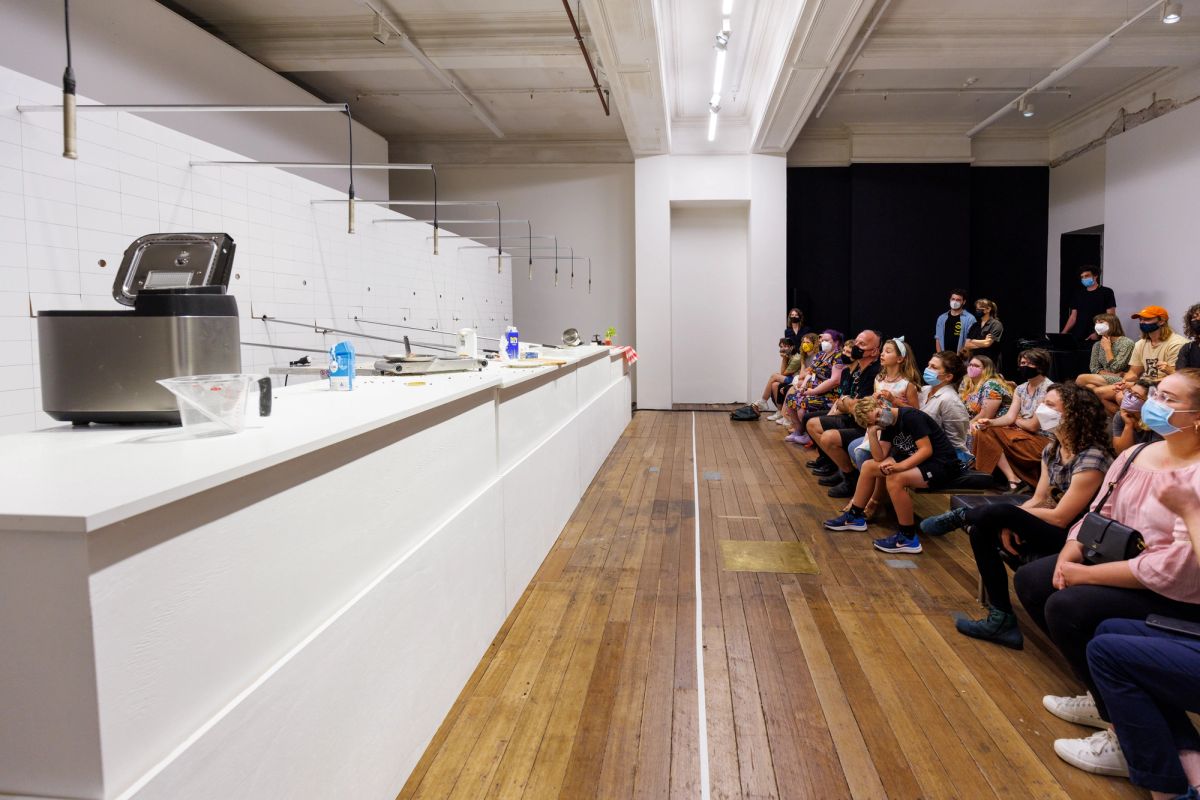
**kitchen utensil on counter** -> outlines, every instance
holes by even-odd
[[[186,433],[195,437],[222,435],[241,432],[245,428],[247,398],[255,389],[259,395],[258,416],[269,416],[272,408],[271,378],[246,374],[185,375],[156,381],[171,393],[177,401],[180,415]]]
[[[172,394],[156,382],[159,377],[201,374],[238,373],[242,369],[236,298],[226,294],[236,243],[225,233],[171,233],[140,236],[126,250],[113,283],[113,299],[132,310],[43,310],[37,318],[43,409],[52,418],[81,425],[91,423],[180,423],[180,412]]]
[[[576,328],[571,327],[564,330],[562,337],[563,344],[570,347],[580,346],[582,341],[578,331]]]
[[[403,337],[406,352],[402,355],[388,355],[375,362],[375,368],[384,375],[414,375],[450,372],[475,371],[481,370],[487,363],[485,359],[475,357],[453,356],[438,356],[412,353],[409,337]]]
[[[477,332],[472,328],[463,328],[458,331],[457,340],[457,355],[461,357],[474,358],[479,357]]]

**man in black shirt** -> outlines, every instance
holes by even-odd
[[[1185,316],[1183,335],[1188,336],[1190,341],[1180,349],[1176,364],[1176,370],[1187,368],[1200,368],[1200,302],[1190,307]]]
[[[1116,315],[1116,303],[1115,294],[1112,289],[1100,284],[1100,274],[1098,268],[1091,266],[1084,266],[1079,269],[1081,288],[1076,290],[1070,305],[1070,314],[1062,329],[1062,333],[1073,333],[1079,341],[1095,341],[1098,337],[1094,330],[1094,316],[1104,313]]]
[[[875,490],[878,479],[884,480],[899,523],[899,530],[891,536],[874,541],[875,548],[887,553],[920,553],[922,549],[916,528],[909,488],[939,487],[948,483],[961,474],[961,463],[953,446],[940,426],[921,410],[894,406],[890,401],[871,397],[856,404],[854,417],[864,427],[873,458],[865,463],[849,510],[824,524],[830,530],[867,530],[864,507]]]
[[[840,395],[830,414],[809,419],[805,428],[821,455],[809,465],[821,477],[820,484],[830,487],[830,497],[848,497],[852,495],[856,471],[847,451],[849,444],[865,433],[853,417],[855,405],[863,399],[873,395],[875,380],[880,368],[878,361],[882,338],[878,332],[866,329],[854,339],[852,356],[855,360],[853,367],[842,372]]]

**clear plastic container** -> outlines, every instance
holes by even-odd
[[[269,416],[271,412],[271,378],[245,374],[217,374],[212,375],[184,376],[156,381],[176,396],[185,433],[194,437],[221,435],[241,432],[245,428],[247,399],[254,390],[259,394],[258,416]]]

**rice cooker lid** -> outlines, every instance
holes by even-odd
[[[139,237],[126,249],[113,286],[113,298],[123,305],[133,306],[139,293],[144,290],[185,290],[197,287],[220,287],[221,291],[227,289],[235,245],[231,237],[224,233],[158,233]]]

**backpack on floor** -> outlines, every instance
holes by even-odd
[[[736,421],[752,421],[759,419],[759,412],[755,410],[752,405],[747,405],[734,410],[730,415],[731,420]]]

